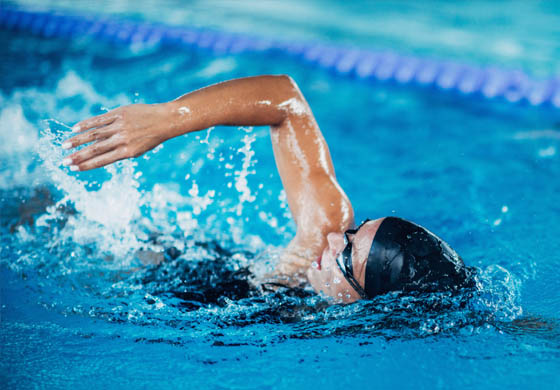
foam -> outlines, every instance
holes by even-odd
[[[254,174],[255,171],[249,169],[257,162],[252,159],[255,153],[251,148],[251,144],[255,141],[256,137],[254,134],[246,134],[242,141],[244,145],[238,149],[237,153],[241,153],[244,157],[241,169],[234,171],[235,181],[235,187],[239,194],[238,202],[235,208],[237,217],[242,215],[243,208],[243,204],[247,202],[254,202],[256,198],[252,193],[248,185],[248,176]]]
[[[38,179],[38,175],[34,175],[35,168],[33,160],[33,151],[38,139],[37,134],[31,123],[25,117],[21,105],[10,102],[5,102],[0,98],[0,143],[0,163],[3,167],[0,170],[0,188],[12,188],[18,186],[27,186],[29,182]]]
[[[39,220],[37,224],[46,226],[50,220],[58,217],[57,206],[72,204],[77,213],[69,218],[67,223],[60,233],[64,239],[70,239],[75,243],[84,245],[95,243],[101,252],[107,252],[124,259],[129,252],[141,246],[133,229],[134,222],[140,215],[141,195],[138,189],[138,183],[134,176],[135,161],[120,161],[117,166],[112,165],[104,169],[111,175],[109,180],[105,181],[97,191],[91,191],[87,190],[88,182],[80,180],[77,176],[70,175],[67,169],[61,167],[62,153],[60,146],[61,139],[67,134],[55,133],[48,127],[42,131],[42,137],[39,143],[38,152],[43,161],[43,165],[55,187],[63,193],[64,197]]]

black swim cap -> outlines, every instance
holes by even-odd
[[[346,279],[355,290],[365,299],[374,297],[392,291],[421,291],[426,292],[451,290],[474,285],[471,277],[471,273],[457,253],[446,243],[423,227],[400,218],[392,217],[386,217],[380,225],[376,233],[368,256],[365,277],[365,285],[363,290],[353,275],[351,254],[352,246],[350,241],[342,253],[343,265],[337,258],[337,263]],[[355,233],[367,220],[357,230],[347,230],[346,234]]]

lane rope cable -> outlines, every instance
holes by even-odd
[[[187,27],[180,27],[103,17],[70,15],[50,12],[34,12],[8,8],[0,9],[0,27],[12,31],[28,32],[41,37],[74,38],[87,37],[117,44],[146,46],[165,45],[195,49],[204,49],[220,55],[251,52],[272,53],[282,53],[337,74],[363,80],[391,81],[403,85],[415,85],[433,87],[443,91],[454,91],[464,95],[470,95],[489,99],[500,98],[508,102],[527,104],[531,106],[551,106],[560,110],[560,77],[542,80],[536,79],[521,71],[500,69],[496,67],[479,67],[451,61],[445,61],[398,54],[393,52],[344,47],[318,42],[292,42],[268,39],[249,35]]]

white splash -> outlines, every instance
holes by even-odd
[[[278,221],[276,217],[272,216],[272,213],[267,213],[263,211],[260,211],[258,215],[261,220],[269,225],[270,227],[275,229],[278,228]]]
[[[242,141],[244,145],[237,151],[245,156],[243,158],[242,169],[234,171],[235,181],[235,187],[239,194],[239,201],[235,208],[237,217],[242,215],[243,205],[246,202],[254,202],[256,198],[252,193],[248,185],[247,177],[256,171],[248,169],[256,163],[252,159],[255,153],[251,148],[251,144],[255,141],[256,137],[254,134],[246,134]]]
[[[61,134],[55,135],[48,126],[43,132],[37,148],[37,152],[43,160],[43,164],[52,182],[64,195],[62,199],[48,209],[48,213],[40,217],[37,221],[37,226],[49,227],[49,221],[58,218],[58,206],[72,204],[78,213],[69,216],[66,224],[60,233],[61,240],[70,239],[77,244],[88,244],[95,243],[102,252],[109,253],[121,258],[140,246],[132,227],[134,222],[140,215],[141,196],[134,173],[135,162],[127,161],[119,162],[117,167],[113,165],[106,168],[112,177],[104,183],[98,191],[88,191],[87,183],[70,174],[66,168],[62,168],[60,163],[63,156],[63,151],[60,147],[60,141],[69,134]]]
[[[211,127],[206,130],[206,136],[205,138],[200,140],[201,145],[202,144],[206,144],[209,145],[209,140],[212,130],[214,130],[214,127]]]
[[[213,198],[215,194],[215,190],[210,190],[204,195],[199,197],[199,189],[197,184],[195,180],[193,180],[191,189],[188,192],[191,200],[191,204],[193,207],[193,214],[198,215],[209,206],[213,202]]]
[[[12,188],[16,186],[26,186],[37,177],[32,174],[33,168],[33,150],[38,141],[37,133],[29,121],[26,120],[21,105],[10,103],[4,103],[0,97],[0,106],[2,107],[0,111],[0,160],[2,167],[0,170],[0,188]]]
[[[517,318],[523,314],[523,309],[519,302],[520,298],[520,294],[521,280],[506,269],[498,265],[491,265],[479,272],[476,277],[478,289],[486,292],[475,297],[469,304],[479,311],[487,311],[491,313],[495,319],[501,321],[506,320],[510,321]]]
[[[36,121],[32,121],[25,115],[30,113],[36,117],[44,117],[44,113],[55,113],[59,122],[74,123],[91,116],[93,105],[101,105],[107,107],[112,107],[130,103],[130,99],[123,93],[109,98],[101,95],[93,88],[91,83],[83,79],[75,71],[67,71],[59,80],[54,90],[51,88],[47,90],[35,87],[14,89],[9,96],[0,94],[0,167],[0,188],[20,186],[38,185],[48,181],[48,177],[44,172],[44,167],[35,160],[36,150],[39,140],[39,131],[43,126]]]

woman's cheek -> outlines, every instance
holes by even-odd
[[[320,271],[316,268],[310,267],[307,271],[307,277],[309,282],[316,291],[317,291],[317,287],[319,287],[320,283],[319,283],[321,275]]]
[[[330,296],[329,291],[326,287],[325,274],[325,270],[319,270],[315,268],[309,268],[307,272],[307,277],[309,282],[314,289],[318,293],[322,293]]]
[[[337,286],[333,283],[332,276],[332,272],[324,269],[320,271],[315,269],[308,269],[308,279],[310,283],[314,289],[318,294],[322,294],[329,297],[337,299]]]
[[[311,267],[307,271],[307,277],[309,282],[314,289],[316,293],[325,295],[334,298],[336,301],[350,303],[360,299],[359,296],[355,296],[351,288],[343,278],[344,277],[331,270],[330,264],[326,264],[321,270]]]

